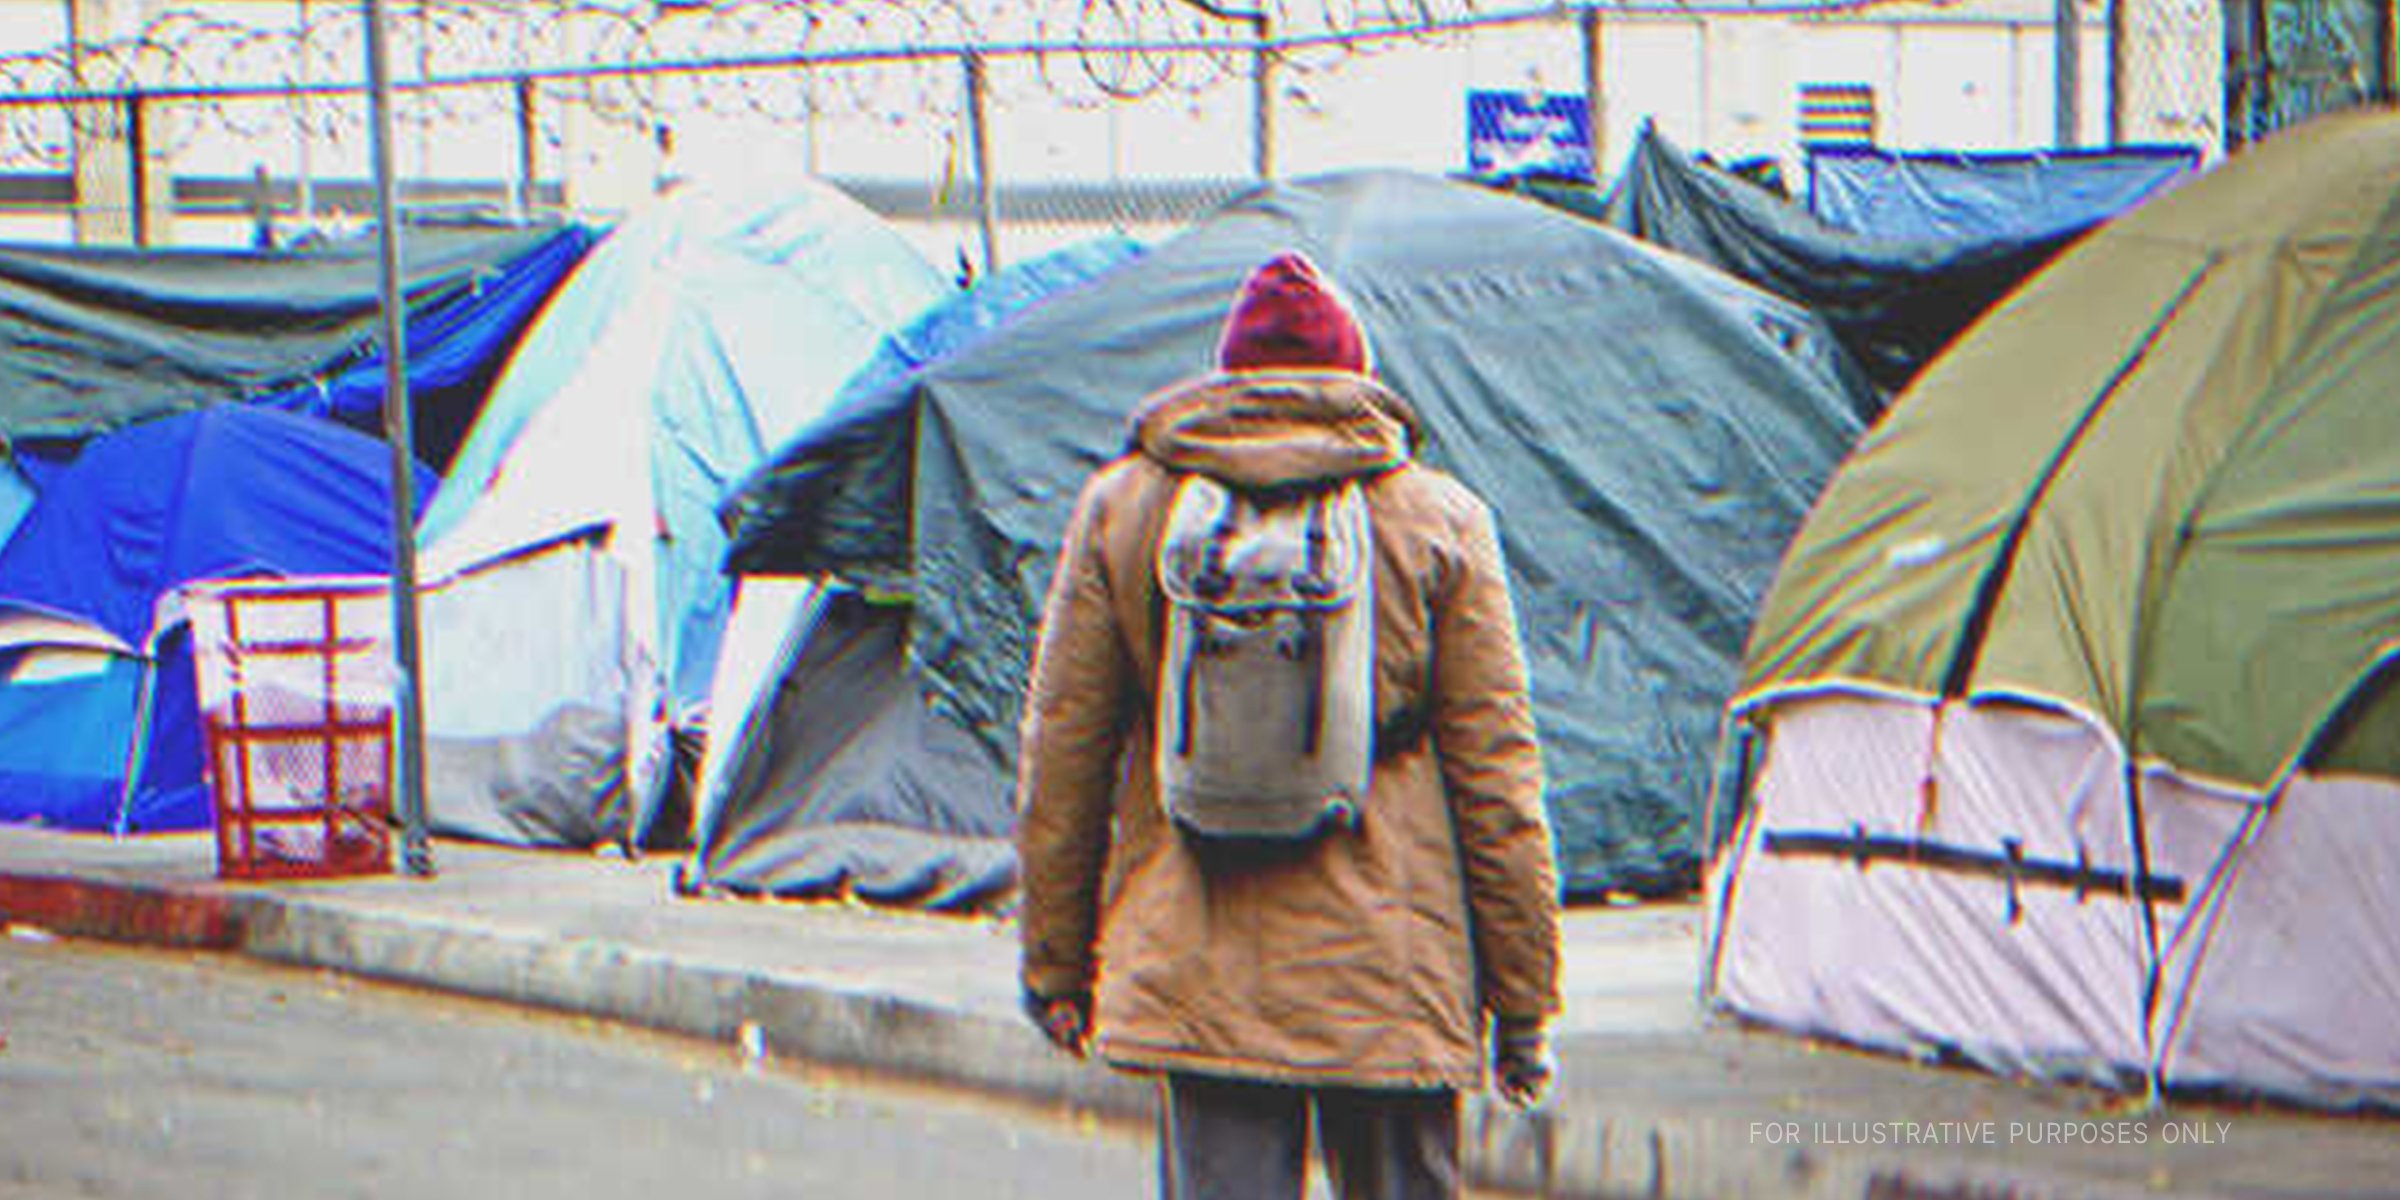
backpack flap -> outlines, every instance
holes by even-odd
[[[1180,484],[1158,546],[1158,579],[1167,604],[1159,696],[1158,779],[1169,817],[1195,836],[1245,840],[1304,839],[1331,825],[1354,823],[1366,791],[1373,751],[1373,550],[1364,495],[1355,480],[1306,493],[1259,496],[1195,475]]]

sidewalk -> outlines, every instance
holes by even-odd
[[[73,936],[211,949],[619,1020],[734,1044],[754,1024],[771,1054],[882,1070],[1121,1113],[1148,1112],[1147,1086],[1056,1054],[1017,1016],[1011,926],[854,907],[676,899],[669,888],[672,858],[623,859],[436,843],[437,876],[235,886],[216,881],[213,843],[201,836],[115,840],[0,827],[0,921]],[[1969,1198],[1983,1200],[2095,1196],[2400,1197],[2400,1119],[2356,1119],[2183,1103],[2144,1117],[2093,1091],[2033,1086],[1834,1049],[1702,1018],[1694,1000],[1698,911],[1689,905],[1573,910],[1567,923],[1563,1087],[1545,1111],[1526,1115],[1476,1097],[1467,1107],[1470,1176],[1483,1185],[1564,1196]]]

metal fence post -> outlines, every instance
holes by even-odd
[[[1591,159],[1593,182],[1603,182],[1606,166],[1606,124],[1604,42],[1602,15],[1595,3],[1579,9],[1588,131],[1588,143]]]
[[[383,0],[365,0],[365,35],[370,112],[369,131],[377,197],[382,318],[385,358],[384,426],[391,453],[392,619],[398,670],[395,700],[395,758],[399,814],[403,827],[403,869],[408,876],[433,876],[424,785],[423,719],[414,525],[413,433],[405,346],[405,300],[401,283],[401,237],[397,182],[393,170],[389,65]]]
[[[1256,175],[1261,181],[1275,178],[1276,160],[1277,56],[1272,44],[1274,35],[1273,16],[1263,9],[1246,15],[1253,26],[1254,39],[1257,44],[1253,58],[1253,166]]]
[[[530,77],[519,75],[513,84],[516,131],[516,179],[512,194],[512,215],[520,222],[528,220],[537,207],[538,161],[538,123],[536,111],[536,90]]]
[[[296,204],[300,222],[304,228],[313,225],[316,214],[312,143],[313,104],[310,96],[303,90],[294,96],[293,104],[298,132],[295,145]],[[303,89],[313,80],[313,65],[310,55],[310,0],[295,0],[295,80]]]
[[[992,153],[989,127],[987,63],[981,52],[968,52],[963,58],[968,105],[969,129],[976,179],[977,214],[983,253],[983,268],[987,278],[999,270],[1000,252],[998,244],[995,185],[992,173]]]
[[[2054,0],[2054,91],[2055,145],[2060,148],[2074,148],[2080,144],[2080,16],[2077,0]]]
[[[2108,66],[2106,122],[2107,145],[2112,148],[2124,145],[2127,139],[2126,120],[2126,78],[2131,59],[2126,41],[2129,18],[2127,11],[2128,0],[2108,0],[2106,36],[2108,40]]]
[[[148,107],[138,91],[121,99],[121,127],[124,131],[128,194],[129,222],[132,245],[146,248],[152,245],[147,147],[148,132],[145,126]]]

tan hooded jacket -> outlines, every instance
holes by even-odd
[[[1098,472],[1082,492],[1050,590],[1021,733],[1019,846],[1023,886],[1023,982],[1031,993],[1053,997],[1095,989],[1098,1052],[1117,1065],[1345,1086],[1472,1087],[1481,1083],[1486,1018],[1545,1018],[1557,1012],[1557,882],[1526,670],[1489,510],[1450,477],[1409,462],[1416,418],[1401,399],[1368,377],[1319,370],[1214,376],[1158,395],[1135,419],[1136,450]],[[1154,790],[1152,742],[1163,611],[1155,580],[1155,545],[1179,472],[1200,472],[1249,488],[1352,476],[1364,478],[1376,546],[1377,713],[1422,713],[1429,734],[1377,763],[1359,829],[1327,835],[1298,860],[1240,869],[1205,868],[1164,815]]]

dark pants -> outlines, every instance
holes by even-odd
[[[1336,1194],[1346,1200],[1455,1200],[1460,1194],[1460,1141],[1458,1096],[1454,1090],[1385,1090],[1329,1087],[1309,1088],[1170,1072],[1162,1089],[1160,1144],[1162,1200],[1299,1200],[1303,1196],[1313,1107],[1318,1151]]]

